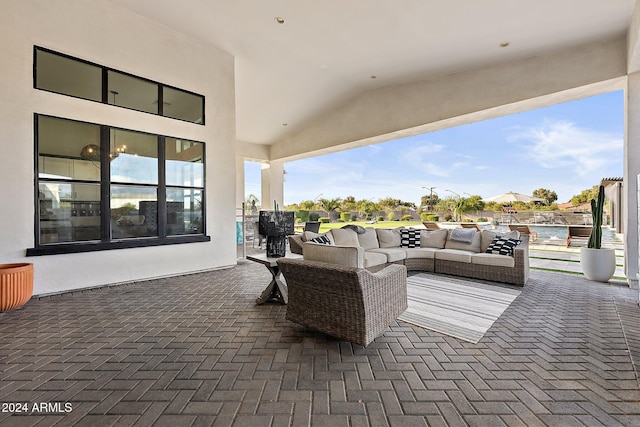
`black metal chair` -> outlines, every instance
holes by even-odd
[[[308,231],[312,232],[317,233],[319,232],[320,224],[322,224],[318,221],[308,221],[305,223],[304,230],[304,231]]]

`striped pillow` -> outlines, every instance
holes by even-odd
[[[308,241],[310,242],[322,244],[330,245],[332,244],[329,238],[325,235],[320,235],[316,237],[309,240]]]
[[[513,256],[514,248],[522,242],[518,239],[497,236],[493,240],[487,249],[486,253],[496,254],[508,256]]]
[[[409,248],[413,248],[420,247],[420,230],[411,228],[409,229],[400,229],[401,239],[401,247]]]

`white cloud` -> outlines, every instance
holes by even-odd
[[[622,139],[613,135],[584,128],[580,128],[569,122],[555,121],[547,121],[542,126],[535,128],[529,128],[511,136],[509,140],[521,142],[525,154],[524,158],[535,163],[541,167],[551,169],[562,168],[569,169],[579,176],[588,176],[595,173],[607,165],[621,161],[623,144]]]
[[[426,143],[421,142],[420,145],[415,145],[408,149],[402,151],[398,156],[399,163],[400,163],[415,170],[416,173],[436,176],[441,177],[446,177],[450,176],[450,167],[443,167],[437,163],[437,159],[442,157],[441,156],[446,146],[440,144]]]

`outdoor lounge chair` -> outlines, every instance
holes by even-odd
[[[527,225],[523,225],[509,224],[508,226],[510,231],[517,231],[522,234],[525,234],[529,236],[529,242],[535,242],[538,238],[538,233],[534,231],[531,231],[530,227]]]
[[[424,221],[423,224],[427,230],[436,230],[440,229],[439,225],[435,222],[428,221]]]
[[[463,222],[460,224],[462,228],[473,228],[479,231],[480,231],[480,227],[475,223],[465,223]]]
[[[591,235],[592,226],[573,226],[569,225],[571,226],[567,226],[567,230],[566,247],[570,246],[572,242],[578,241],[586,243]]]

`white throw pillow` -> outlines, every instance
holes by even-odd
[[[366,249],[370,249],[379,248],[379,245],[376,230],[372,227],[365,228],[365,233],[361,234],[356,234],[359,241],[359,246],[366,250]]]
[[[379,243],[379,248],[396,248],[400,247],[401,241],[400,228],[392,229],[387,229],[377,228],[376,231]]]
[[[420,246],[423,247],[442,249],[445,247],[446,240],[447,236],[447,229],[440,229],[438,230],[420,230]]]
[[[350,229],[334,229],[329,232],[332,234],[334,244],[340,246],[356,247],[360,247],[358,236],[356,232]]]

